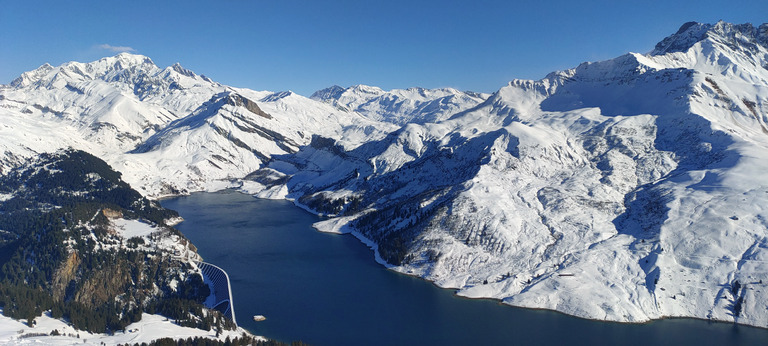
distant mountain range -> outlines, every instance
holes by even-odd
[[[354,111],[374,120],[389,122],[402,126],[411,123],[421,124],[431,122],[440,122],[459,112],[477,105],[486,100],[491,95],[471,92],[464,92],[449,88],[441,89],[434,89],[414,88],[385,91],[377,87],[357,85],[345,89],[338,86],[333,86],[316,92],[312,95],[311,99],[329,103],[342,110],[349,111]]]
[[[375,248],[378,259],[394,270],[422,277],[469,297],[491,297],[511,305],[556,310],[581,317],[633,323],[665,317],[693,317],[768,327],[768,123],[768,25],[715,23],[687,23],[646,54],[631,53],[606,61],[584,63],[572,69],[552,73],[540,80],[514,80],[491,95],[447,89],[411,89],[386,91],[372,86],[329,87],[307,98],[290,92],[256,91],[222,85],[177,65],[160,69],[147,57],[125,53],[86,64],[74,62],[55,67],[45,65],[0,88],[0,167],[5,173],[42,154],[69,147],[87,151],[109,162],[131,186],[149,198],[234,187],[261,197],[293,199],[300,206],[331,217],[315,226],[325,232],[350,232]]]

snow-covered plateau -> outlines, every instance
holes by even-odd
[[[768,92],[768,24],[714,24],[687,23],[647,54],[629,53],[611,60],[584,63],[573,69],[551,73],[541,80],[514,80],[491,95],[444,89],[383,90],[370,86],[330,87],[308,98],[289,92],[265,92],[224,86],[176,65],[161,69],[144,56],[124,54],[85,64],[45,65],[0,88],[0,167],[4,172],[32,156],[66,147],[85,150],[108,161],[133,188],[152,198],[233,187],[265,198],[291,198],[304,208],[333,217],[315,226],[322,231],[352,232],[375,249],[377,258],[394,270],[423,277],[464,296],[495,298],[514,306],[550,309],[590,319],[637,322],[667,317],[692,317],[768,327]],[[134,227],[129,232],[147,232]]]

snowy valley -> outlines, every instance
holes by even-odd
[[[316,92],[310,99],[291,92],[256,91],[222,85],[177,65],[161,69],[145,56],[123,54],[89,63],[69,63],[56,67],[45,65],[0,88],[0,168],[4,174],[38,156],[65,148],[84,150],[108,162],[134,189],[151,198],[234,187],[263,198],[289,198],[305,209],[331,217],[315,225],[321,232],[350,232],[371,246],[380,262],[397,271],[422,277],[467,297],[491,297],[515,306],[550,309],[586,318],[625,322],[640,322],[667,317],[691,317],[768,327],[768,116],[768,26],[718,24],[687,23],[647,54],[630,53],[610,60],[582,64],[573,69],[551,73],[541,80],[514,80],[491,95],[447,89],[412,89],[385,91],[372,86],[333,87]]]

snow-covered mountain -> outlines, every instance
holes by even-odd
[[[118,155],[114,160],[116,167],[131,177],[125,179],[132,184],[139,186],[148,194],[156,196],[222,188],[241,185],[237,180],[260,168],[274,156],[290,154],[298,151],[300,147],[309,143],[313,133],[340,139],[352,147],[370,138],[382,138],[394,125],[370,121],[354,113],[339,111],[330,106],[290,92],[257,92],[245,89],[235,89],[214,95],[187,116],[172,122],[126,154]],[[285,195],[277,191],[277,196]]]
[[[74,126],[89,142],[110,148],[129,149],[167,123],[189,113],[213,94],[226,88],[202,76],[198,76],[178,65],[160,69],[147,57],[127,53],[89,63],[71,62],[55,68],[46,64],[35,70],[23,74],[3,90],[5,106],[18,110],[30,117],[37,116]]]
[[[435,89],[413,88],[385,91],[377,87],[362,85],[356,85],[345,89],[338,86],[334,86],[315,92],[310,98],[331,104],[342,110],[350,110],[355,111],[371,119],[378,121],[390,122],[401,126],[410,123],[419,123],[438,122],[446,119],[456,113],[473,107],[483,102],[490,95],[481,93],[465,92],[450,88]]]
[[[768,220],[768,52],[768,26],[687,23],[646,54],[631,53],[606,61],[584,63],[573,69],[553,73],[540,80],[514,80],[490,96],[441,88],[384,91],[371,86],[333,87],[316,92],[311,99],[288,92],[262,92],[223,86],[175,65],[161,70],[146,57],[124,54],[87,64],[73,63],[30,71],[0,90],[0,167],[6,170],[26,158],[67,145],[97,154],[122,173],[125,180],[148,197],[236,186],[266,198],[294,198],[298,205],[333,217],[316,225],[323,231],[352,232],[375,248],[379,260],[401,272],[421,276],[469,297],[493,297],[512,305],[551,309],[588,318],[634,322],[670,316],[706,318],[768,327]]]
[[[9,85],[0,87],[0,115],[3,119],[3,135],[0,139],[0,145],[6,153],[14,153],[3,157],[3,167],[12,167],[20,162],[14,156],[33,156],[42,152],[52,152],[59,148],[70,146],[84,149],[106,158],[130,150],[168,123],[185,115],[216,93],[225,91],[224,87],[205,78],[194,74],[178,65],[162,69],[155,66],[149,58],[137,55],[122,54],[89,63],[72,62],[56,67],[46,64],[35,70],[23,74]]]
[[[372,121],[356,113],[347,111],[288,92],[261,92],[225,86],[185,69],[178,64],[161,69],[145,56],[123,53],[86,64],[73,62],[55,68],[46,64],[35,70],[23,74],[9,85],[0,87],[0,118],[2,122],[0,148],[5,154],[0,159],[0,169],[13,168],[25,158],[67,147],[82,149],[102,157],[124,174],[124,179],[141,192],[152,197],[232,186],[232,181],[256,170],[272,156],[295,152],[300,146],[308,144],[314,133],[346,141],[351,147],[369,139],[379,138],[396,127],[391,124]]]
[[[648,54],[631,53],[611,60],[582,64],[574,69],[553,73],[538,81],[514,80],[477,106],[435,123],[409,124],[381,139],[344,151],[330,141],[319,141],[271,164],[275,171],[283,167],[289,195],[306,207],[336,217],[316,225],[321,231],[352,232],[375,248],[379,259],[398,271],[423,277],[470,297],[492,297],[517,306],[552,309],[587,318],[636,322],[669,316],[693,317],[768,326],[768,221],[768,174],[768,26],[720,24],[687,23]],[[324,92],[319,98],[340,99],[344,92],[340,89]],[[298,168],[312,165],[322,169],[309,171]]]

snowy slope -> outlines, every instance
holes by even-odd
[[[182,68],[179,64],[163,69],[157,68],[148,57],[123,53],[115,56],[88,63],[71,62],[55,67],[46,64],[35,70],[23,74],[9,85],[0,86],[0,114],[6,135],[0,137],[0,145],[6,154],[2,159],[4,168],[10,168],[18,164],[23,157],[32,157],[37,153],[55,151],[60,148],[73,147],[91,152],[108,160],[116,154],[130,150],[170,122],[186,115],[214,94],[224,91],[225,87]]]
[[[316,226],[325,231],[350,231],[376,245],[377,256],[398,271],[421,276],[470,297],[492,297],[517,306],[552,309],[587,318],[636,322],[668,316],[698,317],[768,327],[768,279],[768,224],[765,220],[768,203],[768,129],[768,26],[734,25],[721,22],[713,25],[688,23],[648,54],[630,53],[612,60],[582,64],[574,69],[553,73],[538,81],[514,80],[476,107],[436,123],[410,124],[384,138],[347,151],[322,140],[271,166],[279,171],[282,166],[290,196],[306,207],[335,217]],[[344,90],[329,90],[323,97],[341,99]],[[297,169],[312,166],[311,172]]]
[[[224,87],[177,65],[160,69],[147,57],[125,53],[89,63],[70,62],[55,68],[47,64],[35,70],[23,74],[3,89],[3,107],[19,111],[29,117],[39,117],[53,121],[59,121],[75,127],[81,135],[91,142],[112,150],[128,150],[169,122],[187,114],[214,93],[223,91]]]
[[[197,326],[207,330],[227,326],[223,315],[192,305],[189,311],[169,312],[161,306],[179,299],[201,302],[211,294],[204,282],[197,262],[202,260],[194,246],[178,231],[168,226],[169,221],[177,221],[178,215],[143,197],[127,185],[104,161],[82,151],[67,150],[45,155],[0,177],[3,238],[0,242],[6,255],[3,261],[3,314],[8,317],[28,319],[33,331],[15,333],[0,327],[0,338],[5,343],[23,343],[35,334],[49,335],[52,329],[43,330],[47,322],[67,327],[59,332],[79,328],[93,332],[124,330],[130,324],[148,326],[145,322],[138,323],[143,311],[156,311],[180,320],[180,324]],[[37,327],[33,324],[45,310],[50,312],[48,317],[67,318],[69,324],[42,316]],[[201,320],[207,317],[220,321],[207,324],[189,324],[190,320]],[[35,288],[41,294],[35,295],[18,290]],[[73,343],[75,337],[63,339]],[[147,336],[158,338],[157,334]]]
[[[315,92],[311,97],[312,99],[328,103],[340,109],[355,111],[373,120],[389,122],[402,126],[408,123],[418,123],[437,122],[445,119],[456,113],[472,108],[488,98],[488,94],[465,92],[450,88],[435,89],[413,88],[385,91],[377,87],[362,85],[356,85],[345,89],[338,86],[334,86]]]
[[[288,92],[262,92],[223,86],[175,65],[161,70],[146,57],[124,54],[87,64],[71,63],[57,67],[45,66],[22,75],[10,85],[0,87],[0,165],[5,171],[27,157],[69,145],[103,156],[134,188],[152,197],[233,186],[269,198],[294,198],[300,206],[334,217],[317,225],[323,231],[352,232],[376,248],[378,259],[399,271],[423,277],[466,296],[498,298],[511,305],[552,309],[587,318],[636,322],[668,316],[707,318],[768,327],[768,282],[764,277],[768,270],[768,175],[768,26],[720,24],[687,23],[648,54],[631,53],[606,61],[584,63],[573,69],[555,72],[538,81],[514,80],[490,96],[447,89],[413,89],[385,91],[375,87],[327,88],[308,98]]]
[[[174,121],[139,145],[135,150],[113,157],[112,161],[118,170],[126,174],[126,181],[139,188],[143,193],[153,196],[184,194],[194,191],[219,189],[227,187],[238,187],[244,183],[238,180],[260,168],[274,156],[290,154],[298,151],[300,147],[309,143],[314,133],[337,138],[352,148],[367,140],[383,137],[387,130],[394,129],[392,125],[374,122],[353,113],[339,111],[330,106],[290,92],[272,93],[238,89],[217,94],[186,117]]]
[[[5,154],[0,157],[0,169],[13,168],[25,158],[67,147],[86,150],[103,158],[124,174],[124,179],[145,195],[154,197],[237,186],[232,180],[241,178],[257,169],[272,156],[291,153],[309,142],[314,133],[347,141],[347,145],[354,146],[364,141],[379,138],[396,126],[369,120],[356,113],[338,110],[331,106],[288,92],[261,92],[224,86],[189,71],[177,64],[161,69],[145,56],[124,53],[89,63],[70,62],[55,68],[47,64],[23,74],[9,85],[0,86],[0,118],[4,118],[0,146]]]
[[[142,344],[165,338],[172,338],[176,340],[199,337],[223,342],[227,340],[242,337],[243,334],[250,335],[247,331],[241,328],[234,330],[225,330],[217,337],[215,332],[180,326],[161,315],[143,314],[141,320],[128,326],[126,330],[108,334],[95,334],[75,329],[63,321],[51,318],[49,312],[36,319],[36,326],[30,327],[21,321],[17,321],[4,316],[0,316],[0,343],[7,345],[71,345],[75,344],[94,345]],[[256,337],[256,339],[267,341],[263,338]],[[57,337],[50,334],[58,332]]]

